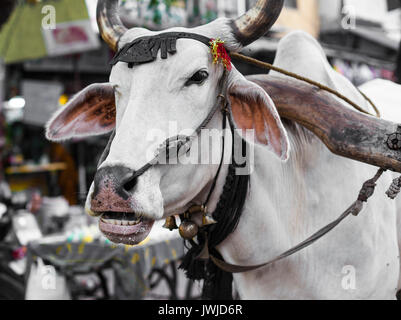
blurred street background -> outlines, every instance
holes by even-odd
[[[100,38],[96,20],[96,0],[1,0],[0,8],[0,299],[198,299],[200,285],[189,283],[177,269],[185,248],[177,234],[162,230],[161,225],[153,231],[148,242],[136,247],[113,245],[99,233],[96,220],[86,215],[83,207],[87,192],[96,170],[97,162],[110,137],[104,136],[58,144],[47,141],[44,136],[44,126],[54,112],[66,104],[72,96],[90,84],[108,82],[113,53]],[[283,36],[294,30],[305,30],[321,43],[333,68],[358,86],[372,79],[381,78],[401,83],[401,0],[286,0],[284,9],[277,23],[263,38],[244,49],[244,53],[266,62],[273,63],[278,42]],[[153,30],[160,30],[175,26],[197,26],[223,16],[235,17],[245,12],[257,0],[121,0],[119,12],[126,27],[143,26]],[[238,69],[244,74],[254,74],[264,72],[259,69],[234,61]]]

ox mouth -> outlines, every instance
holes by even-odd
[[[109,212],[105,213],[100,213],[99,228],[104,235],[111,241],[115,243],[119,243],[129,245],[137,245],[146,239],[150,232],[155,221],[145,218],[141,215],[133,213],[128,213]]]

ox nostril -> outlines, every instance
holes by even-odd
[[[133,170],[120,166],[114,166],[112,167],[106,167],[101,169],[96,173],[95,178],[95,188],[93,196],[94,199],[100,194],[115,194],[126,200],[130,197],[132,190],[135,186],[138,180],[135,178]]]
[[[130,192],[128,191],[132,191],[137,184],[138,180],[138,178],[133,176],[133,177],[129,179],[129,180],[124,183],[123,188],[124,190]]]

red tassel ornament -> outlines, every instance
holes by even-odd
[[[220,62],[222,63],[227,70],[231,71],[232,68],[231,59],[224,45],[225,42],[218,38],[216,39],[211,39],[210,44],[211,48],[211,52],[213,56],[213,63],[216,64]]]

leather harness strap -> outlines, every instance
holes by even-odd
[[[366,203],[370,197],[374,194],[376,183],[378,180],[386,170],[384,169],[379,169],[375,176],[371,179],[365,182],[360,192],[357,200],[337,219],[320,230],[304,241],[273,259],[265,263],[252,266],[243,266],[231,264],[217,258],[210,254],[207,241],[207,236],[202,252],[196,259],[207,260],[211,259],[215,265],[216,265],[221,269],[227,272],[234,273],[242,273],[256,270],[257,269],[268,266],[285,258],[290,256],[311,245],[338,226],[344,219],[351,215],[357,216],[362,211],[364,202]]]

